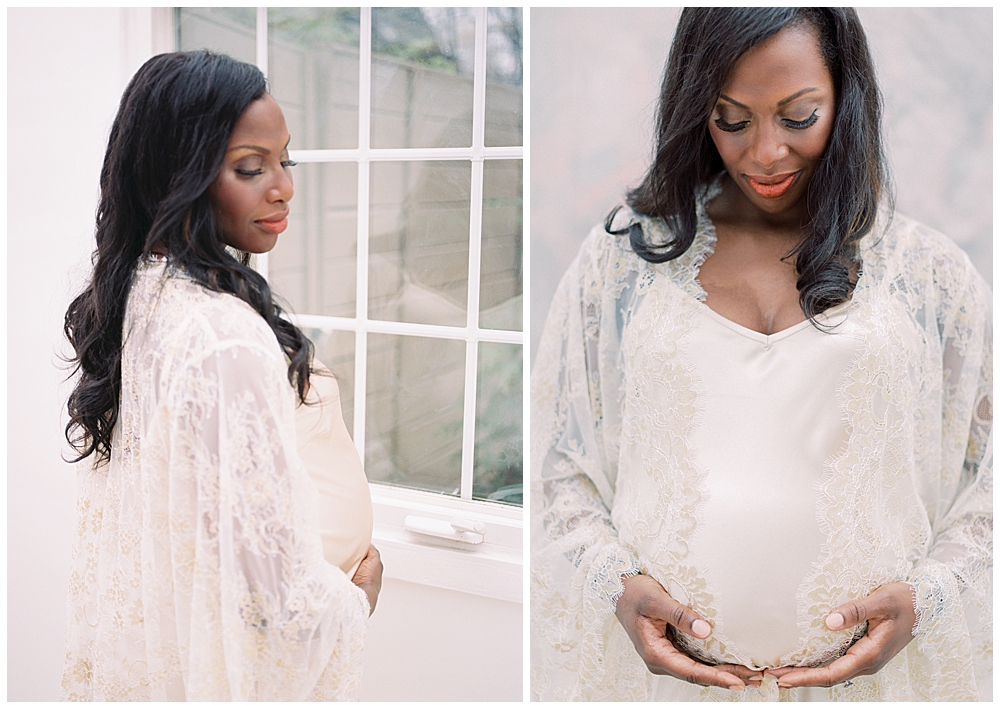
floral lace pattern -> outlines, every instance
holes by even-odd
[[[988,696],[991,690],[992,626],[992,373],[990,292],[961,251],[941,235],[895,214],[862,242],[863,273],[853,297],[852,316],[860,323],[861,353],[841,384],[838,404],[849,426],[848,444],[826,467],[816,514],[826,541],[822,554],[798,593],[800,628],[807,643],[788,663],[822,665],[842,653],[850,641],[833,651],[822,621],[830,610],[850,598],[863,597],[887,582],[907,581],[916,588],[917,637],[880,672],[823,691],[833,700],[960,700]],[[699,422],[698,385],[685,361],[684,338],[692,311],[705,296],[697,281],[698,269],[714,248],[714,231],[702,208],[719,187],[713,186],[701,197],[699,230],[692,248],[678,260],[654,266],[634,256],[627,239],[595,228],[560,285],[545,326],[532,377],[532,697],[547,700],[647,699],[653,680],[613,615],[621,572],[631,564],[662,581],[676,580],[688,593],[687,603],[712,619],[712,594],[685,560],[687,539],[698,523],[702,472],[693,467],[689,436]],[[735,693],[678,683],[677,699],[736,699]],[[614,228],[636,221],[662,240],[663,224],[625,211],[616,216]],[[796,693],[768,685],[741,698],[795,700]],[[638,481],[665,469],[673,472],[657,476],[658,499],[643,498]],[[644,392],[654,385],[670,403],[654,410]],[[715,657],[727,650],[710,642],[705,647]]]
[[[281,351],[262,318],[233,296],[210,292],[162,263],[141,263],[131,291],[124,327],[121,410],[109,465],[80,464],[79,519],[69,594],[69,617],[62,694],[67,700],[247,700],[356,699],[360,688],[361,654],[368,618],[368,597],[337,568],[324,562],[315,520],[315,490],[295,452],[294,401]]]

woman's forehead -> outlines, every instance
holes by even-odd
[[[810,23],[797,23],[786,27],[743,54],[736,63],[723,89],[723,94],[740,102],[742,97],[748,99],[768,97],[776,103],[793,100],[799,96],[808,96],[813,91],[833,90],[833,80],[820,52],[818,34]]]

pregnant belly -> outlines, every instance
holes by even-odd
[[[808,481],[783,479],[783,484],[765,484],[752,475],[708,475],[709,494],[685,562],[698,571],[687,581],[670,580],[665,585],[674,597],[708,616],[713,626],[713,635],[705,642],[681,634],[675,639],[689,654],[715,664],[728,663],[744,665],[755,669],[804,664],[824,664],[843,653],[855,639],[852,631],[831,632],[825,628],[824,617],[832,608],[818,609],[799,598],[821,556],[824,537],[816,519],[816,491]],[[697,608],[698,598],[710,607]]]

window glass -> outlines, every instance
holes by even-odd
[[[522,160],[493,160],[484,162],[484,174],[480,279],[480,326],[484,328],[515,330],[522,330],[522,264],[523,238]]]
[[[256,63],[256,10],[252,8],[184,8],[179,11],[177,26],[178,47],[179,51],[191,51],[199,49],[206,49],[226,54],[245,62]]]
[[[303,328],[303,332],[314,344],[314,358],[326,366],[334,375],[337,381],[344,420],[349,433],[353,435],[354,407],[355,359],[355,336],[353,332],[312,328]]]
[[[522,53],[522,8],[488,8],[487,42],[485,140],[485,146],[509,146],[522,145],[523,104],[522,80],[523,76]]]
[[[371,189],[369,261],[369,317],[373,319],[465,327],[467,314],[471,181],[471,163],[467,161],[374,162],[371,167]]]
[[[282,106],[296,149],[350,149],[358,147],[360,12],[359,8],[268,8],[268,75],[271,93]]]
[[[475,37],[475,15],[470,8],[374,8],[372,12],[372,99],[371,144],[373,148],[401,148],[467,147],[472,145],[472,110]]]
[[[482,342],[479,347],[477,382],[477,394],[473,498],[518,505],[523,505],[522,477],[523,473],[522,387],[523,379],[522,345]]]
[[[460,494],[463,418],[465,342],[455,340],[371,333],[368,337],[368,360],[365,470],[370,480],[456,495]]]
[[[268,278],[273,290],[287,301],[293,312],[348,317],[356,315],[357,245],[357,163],[300,163],[292,168],[295,193],[290,205],[289,226],[279,237],[276,245],[269,255]],[[291,147],[297,147],[294,133]]]

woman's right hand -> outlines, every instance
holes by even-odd
[[[711,634],[711,626],[697,614],[673,599],[655,579],[645,575],[635,575],[623,579],[624,591],[617,603],[616,615],[633,643],[637,652],[651,673],[670,676],[699,685],[723,687],[735,691],[742,691],[746,685],[759,686],[763,677],[761,673],[742,666],[732,665],[710,666],[694,660],[676,648],[667,636],[667,625],[702,640]]]
[[[363,590],[368,597],[370,608],[370,615],[374,612],[382,583],[383,567],[378,550],[374,545],[370,545],[367,555],[361,562],[351,581]]]

